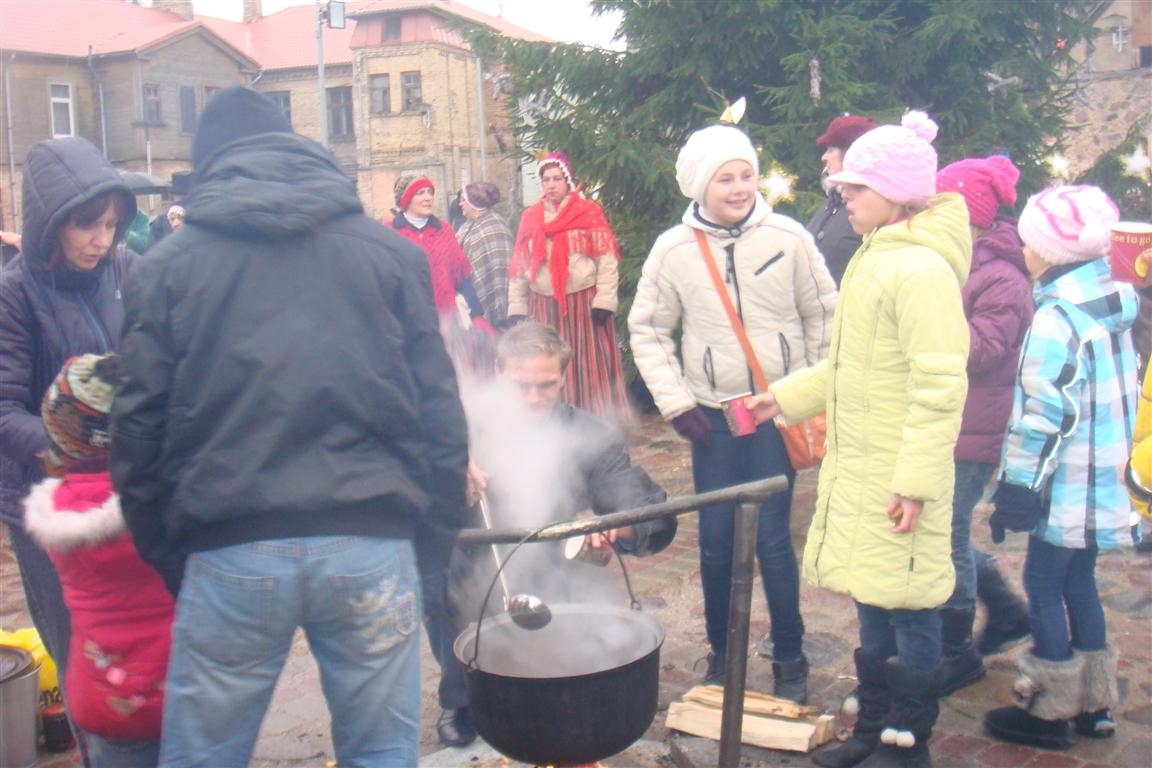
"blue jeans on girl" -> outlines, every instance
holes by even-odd
[[[860,627],[860,646],[863,651],[882,659],[896,657],[901,665],[925,671],[933,671],[938,664],[941,654],[941,624],[938,608],[916,610],[898,609],[890,610],[856,602]]]
[[[789,481],[788,490],[770,497],[760,508],[756,552],[769,609],[774,660],[778,662],[798,661],[801,657],[804,627],[799,608],[799,572],[790,534],[790,511],[794,473],[777,428],[771,423],[761,425],[754,434],[738,438],[732,436],[720,410],[705,408],[712,425],[711,442],[707,447],[692,443],[693,472],[696,492],[703,492],[778,475],[785,475]],[[731,582],[735,504],[704,507],[699,512],[699,546],[707,638],[714,652],[720,654],[726,651]]]
[[[1070,549],[1050,544],[1029,535],[1023,580],[1028,600],[1029,617],[1034,644],[1033,653],[1037,658],[1053,661],[1063,661],[1073,657],[1072,648],[1082,651],[1098,651],[1106,648],[1106,629],[1104,612],[1098,594],[1095,573],[1097,554],[1096,549]]]

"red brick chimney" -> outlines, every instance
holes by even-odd
[[[187,22],[193,20],[193,5],[191,0],[153,0],[152,7],[155,9],[167,11],[176,15]]]
[[[262,0],[243,0],[243,11],[242,22],[247,23],[262,18]]]

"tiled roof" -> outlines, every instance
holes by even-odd
[[[199,21],[233,46],[259,63],[262,69],[269,70],[309,66],[316,67],[316,10],[314,5],[290,7],[247,23],[234,22],[205,16],[197,17]],[[355,23],[349,22],[344,29],[323,28],[325,65],[350,63],[352,59],[351,42]]]
[[[315,5],[293,6],[245,24],[201,15],[189,22],[168,11],[146,8],[118,0],[0,0],[0,50],[77,57],[139,51],[204,28],[267,70],[316,66]],[[346,4],[349,21],[344,29],[324,28],[325,65],[348,63],[353,59],[351,46],[356,22],[352,19],[389,11],[422,10],[489,26],[506,35],[526,40],[547,41],[544,37],[450,0],[374,0]],[[451,32],[442,41],[460,46],[462,38]]]
[[[509,23],[502,18],[490,15],[453,0],[366,0],[362,2],[348,3],[346,10],[346,16],[362,16],[393,11],[425,9],[442,14],[447,14],[490,27],[509,37],[530,41],[547,42],[551,40],[534,32]]]
[[[9,52],[26,52],[75,57],[125,52],[141,49],[188,32],[198,27],[197,21],[185,21],[173,13],[131,5],[119,0],[0,0],[0,49]]]

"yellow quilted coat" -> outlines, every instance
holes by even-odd
[[[1146,518],[1152,519],[1149,499],[1152,494],[1152,366],[1149,366],[1144,377],[1133,439],[1133,448],[1128,480],[1131,498],[1135,509]]]
[[[938,606],[950,597],[954,584],[950,537],[954,475],[953,452],[967,390],[966,364],[970,339],[960,293],[971,263],[971,238],[966,205],[957,194],[934,196],[928,209],[905,221],[883,227],[868,235],[846,269],[836,310],[828,359],[787,377],[771,386],[787,420],[793,422],[826,410],[828,417],[827,454],[820,470],[818,500],[804,554],[803,573],[808,582],[883,609],[922,609]],[[884,509],[894,494],[925,501],[914,533],[894,534]]]

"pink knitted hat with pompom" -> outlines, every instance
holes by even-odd
[[[953,163],[940,170],[937,176],[937,191],[942,192],[956,192],[965,198],[972,225],[986,230],[992,223],[1000,206],[1010,207],[1016,204],[1016,186],[1021,173],[1010,159],[999,154],[985,158],[967,158]]]
[[[1018,229],[1022,240],[1036,255],[1052,266],[1092,260],[1104,256],[1109,249],[1111,226],[1119,220],[1119,210],[1105,192],[1093,185],[1049,187],[1030,198],[1019,220]]]
[[[884,125],[867,132],[853,142],[843,157],[843,170],[830,176],[828,182],[835,184],[854,184],[868,187],[895,204],[924,207],[936,190],[937,155],[931,144],[938,132],[938,127],[925,112],[911,111],[903,116],[900,126]]]

